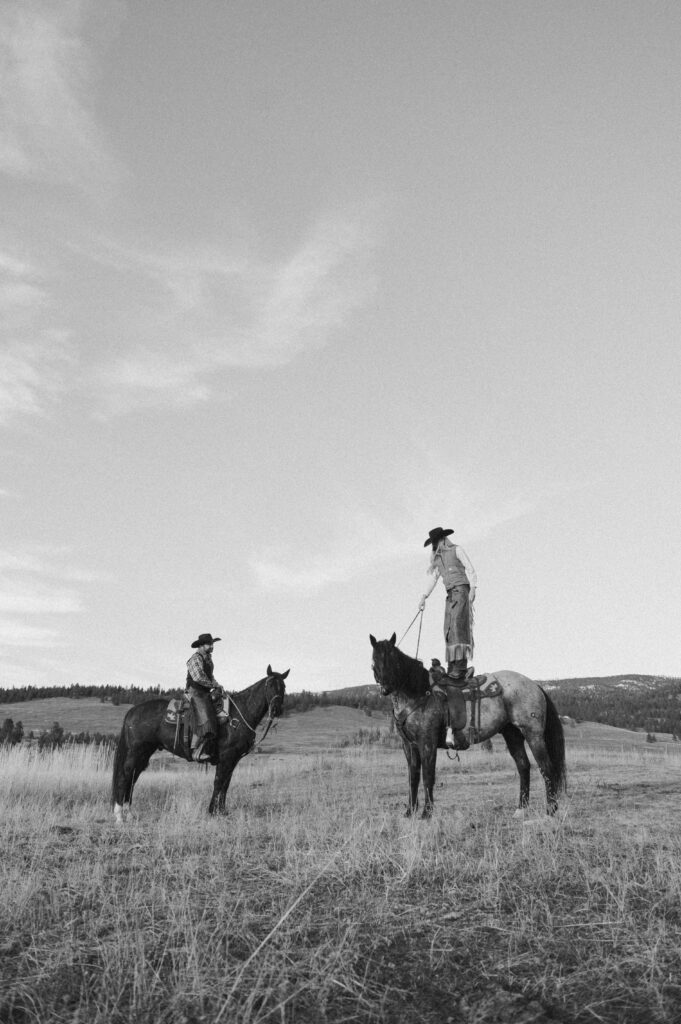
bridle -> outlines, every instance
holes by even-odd
[[[281,715],[281,708],[283,701],[283,694],[276,691],[270,696],[268,690],[271,683],[274,684],[278,676],[274,674],[267,676],[265,682],[265,695],[268,706],[268,716],[265,728],[257,743],[262,743],[267,735],[273,723]],[[248,752],[252,750],[256,743],[256,729],[247,721],[237,703],[230,696],[230,701],[243,723],[253,735]]]
[[[384,649],[381,652],[381,662],[380,669],[376,663],[376,649],[372,659],[372,669],[376,683],[382,695],[387,697],[393,690],[384,690],[384,682],[386,674],[386,669],[387,663],[392,654]]]

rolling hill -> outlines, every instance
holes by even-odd
[[[623,674],[604,677],[555,679],[541,682],[561,714],[580,722],[602,723],[632,732],[638,730],[658,734],[681,735],[681,680],[638,674]],[[0,724],[7,718],[22,722],[26,733],[47,730],[56,721],[69,733],[81,732],[115,734],[119,732],[125,714],[131,704],[139,702],[140,693],[136,692],[125,701],[124,691],[117,692],[112,700],[110,694],[71,696],[58,691],[58,695],[26,700],[12,701],[7,690],[3,692],[4,699],[0,705]],[[338,708],[356,713],[355,729],[383,724],[391,706],[388,698],[381,697],[375,684],[364,684],[321,693],[292,693],[287,696],[287,719],[311,714],[313,710],[333,715],[327,721],[335,720]],[[370,711],[375,717],[367,717]]]

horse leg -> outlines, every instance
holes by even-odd
[[[434,799],[433,794],[435,779],[437,748],[436,743],[427,743],[420,752],[422,767],[422,772],[424,795],[424,809],[421,816],[424,820],[432,816]]]
[[[216,769],[213,792],[209,806],[208,813],[212,815],[216,813],[225,814],[225,806],[227,790],[230,784],[233,772],[236,765],[235,761],[230,759],[227,761],[220,761]]]
[[[530,735],[526,738],[545,783],[547,807],[547,814],[554,815],[558,807],[556,787],[554,781],[554,769],[545,744],[543,736],[537,735]]]
[[[520,780],[520,789],[519,804],[514,816],[522,819],[525,810],[529,804],[530,784],[530,762],[526,752],[524,737],[517,727],[510,723],[499,730],[516,765]]]
[[[156,744],[148,745],[141,747],[131,747],[126,750],[124,759],[118,767],[114,781],[113,791],[114,801],[114,818],[117,824],[123,824],[125,812],[129,809],[135,784],[140,775],[147,767],[151,756],[157,748]]]
[[[421,760],[420,753],[417,747],[403,740],[403,746],[408,768],[409,784],[409,802],[405,817],[410,817],[415,813],[418,808],[418,791],[421,773]]]

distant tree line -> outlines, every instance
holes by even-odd
[[[652,687],[635,687],[599,686],[595,679],[592,690],[580,687],[557,684],[557,689],[551,689],[550,694],[560,714],[574,718],[577,722],[590,721],[631,730],[645,730],[648,734],[668,733],[681,738],[681,679],[658,680]]]
[[[22,742],[24,734],[23,722],[19,721],[15,724],[11,718],[6,718],[0,728],[0,746],[12,746]]]
[[[160,687],[148,688],[133,686],[124,687],[111,685],[84,686],[78,684],[69,686],[43,687],[26,686],[13,689],[0,687],[0,704],[16,703],[53,698],[69,698],[74,699],[97,698],[103,703],[110,703],[117,705],[139,704],[160,696],[177,697],[182,693],[183,687],[162,690]]]
[[[6,718],[0,728],[0,746],[13,746],[25,741],[31,742],[36,740],[39,750],[49,750],[62,747],[66,744],[92,744],[112,746],[116,745],[118,739],[116,735],[97,732],[82,731],[78,733],[66,732],[58,721],[53,722],[52,727],[36,734],[33,730],[25,733],[21,720],[15,724],[11,718]]]
[[[632,730],[645,730],[648,734],[669,733],[681,739],[681,679],[653,679],[649,677],[630,676],[635,681],[648,680],[646,685],[625,687],[617,685],[620,678],[552,680],[543,684],[551,686],[550,694],[560,714],[578,722],[591,721]],[[21,687],[16,689],[0,688],[0,704],[9,704],[48,698],[97,698],[103,703],[122,705],[138,704],[160,697],[181,697],[182,687],[169,689],[106,685],[90,686],[74,685],[58,687]],[[389,714],[392,706],[389,698],[382,696],[376,686],[364,685],[333,691],[287,693],[283,715],[308,711],[318,707],[341,706],[362,710],[368,715],[375,713]],[[74,737],[73,742],[84,742]],[[0,738],[3,743],[9,740]]]
[[[56,687],[41,687],[27,686],[14,689],[0,688],[0,704],[6,704],[52,698],[67,698],[74,699],[95,698],[104,703],[119,705],[139,704],[160,697],[180,697],[184,688],[164,689],[157,687],[149,689],[133,686],[124,687],[108,685],[90,686],[75,685]],[[367,686],[338,691],[286,693],[285,713],[308,710],[313,707],[342,706],[374,710],[389,710],[391,706],[389,699],[381,696],[377,688]]]

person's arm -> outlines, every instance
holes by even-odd
[[[457,556],[463,565],[470,584],[470,601],[474,602],[477,586],[477,574],[469,558],[463,548],[457,545]]]
[[[419,611],[423,611],[425,608],[425,603],[427,599],[433,591],[439,578],[440,578],[440,573],[439,569],[436,569],[434,574],[433,579],[428,589],[422,596],[419,603]]]

